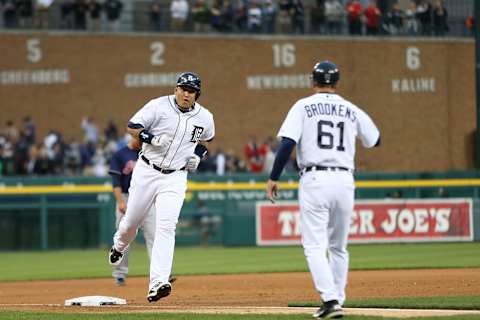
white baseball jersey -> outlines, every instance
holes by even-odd
[[[300,168],[316,165],[330,167],[343,167],[354,170],[355,140],[358,135],[365,147],[369,148],[374,146],[379,137],[379,131],[369,116],[358,107],[337,94],[325,93],[317,93],[308,97],[298,100],[291,108],[278,133],[278,137],[285,137],[294,140],[297,144],[297,162]]]
[[[165,169],[179,169],[184,167],[189,157],[193,156],[195,147],[199,141],[208,141],[214,138],[215,132],[213,116],[209,111],[198,103],[195,103],[194,108],[188,112],[181,112],[175,104],[175,96],[171,95],[161,97],[151,100],[140,109],[129,121],[133,123],[140,124],[149,132],[154,135],[166,135],[173,141],[164,151],[156,147],[146,143],[143,144],[142,151],[143,155],[158,166]]]

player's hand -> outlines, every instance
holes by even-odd
[[[273,204],[275,201],[275,200],[278,196],[278,185],[277,181],[274,181],[270,179],[267,182],[266,191],[267,197]]]
[[[158,136],[154,136],[151,141],[151,145],[158,147],[161,149],[163,149],[170,145],[172,141],[170,138],[165,135],[156,135]]]
[[[192,155],[187,161],[185,168],[187,171],[192,172],[196,171],[199,165],[200,161],[200,157],[197,155]]]
[[[118,210],[123,214],[125,214],[126,210],[126,204],[123,200],[122,202],[119,202],[118,205]]]

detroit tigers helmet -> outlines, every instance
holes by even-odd
[[[176,85],[180,87],[188,87],[193,89],[197,92],[196,95],[196,99],[198,99],[201,93],[201,80],[199,76],[195,73],[191,72],[185,72],[181,74],[180,73],[179,79],[178,77]]]
[[[314,65],[312,72],[312,79],[316,84],[321,85],[334,85],[338,82],[340,78],[340,74],[338,68],[333,62],[326,60],[318,62]]]

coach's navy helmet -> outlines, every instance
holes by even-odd
[[[312,80],[320,85],[334,85],[338,82],[340,78],[340,74],[338,69],[336,65],[332,61],[325,60],[315,64],[312,71]]]

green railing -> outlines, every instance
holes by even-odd
[[[37,178],[15,177],[0,177],[0,250],[35,249],[47,250],[53,248],[76,247],[87,247],[110,244],[114,228],[114,211],[115,205],[109,178],[75,177],[49,177]],[[194,244],[205,240],[198,223],[192,223],[201,211],[206,209],[210,215],[219,218],[223,221],[207,241],[212,244],[235,245],[255,245],[255,202],[265,200],[264,189],[267,176],[244,174],[224,176],[193,174],[190,178],[189,186],[177,234],[177,243],[182,244]],[[357,174],[356,191],[356,199],[382,199],[390,197],[417,198],[460,197],[478,199],[480,194],[480,174],[476,172],[447,172],[445,173],[415,173],[389,174],[381,173]],[[290,174],[282,178],[280,196],[286,200],[297,200],[298,176]],[[475,240],[480,239],[480,218],[474,209]]]

